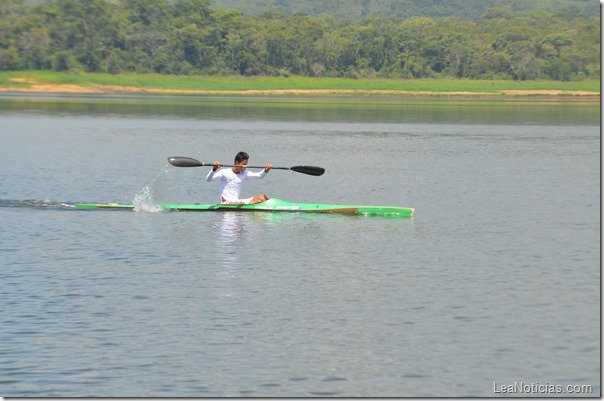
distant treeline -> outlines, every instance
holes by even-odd
[[[599,15],[600,6],[595,0],[252,0],[211,0],[211,6],[217,9],[237,10],[242,11],[244,15],[257,16],[264,14],[270,14],[287,17],[297,14],[306,14],[310,16],[318,16],[322,14],[327,14],[338,19],[346,19],[357,21],[370,17],[408,19],[414,17],[427,17],[431,18],[454,17],[460,20],[478,20],[488,8],[499,7],[514,12],[528,12],[538,10],[566,16],[572,15],[595,16]]]
[[[210,0],[59,0],[30,5],[17,0],[0,0],[0,70],[42,70],[116,73],[205,74],[228,74],[281,76],[298,75],[319,77],[450,78],[533,80],[567,80],[600,79],[600,15],[590,17],[579,13],[550,13],[543,11],[513,12],[500,8],[486,9],[478,20],[417,17],[407,19],[366,18],[358,22],[334,18],[324,14],[314,17],[299,14],[288,17],[266,13],[259,16],[245,16],[239,11],[211,9]]]

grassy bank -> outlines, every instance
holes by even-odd
[[[46,71],[0,72],[0,91],[95,93],[204,94],[233,94],[294,95],[315,94],[403,95],[446,96],[450,95],[469,96],[599,96],[600,81],[563,82],[551,81],[509,81],[432,79],[410,80],[323,78],[295,77],[187,76],[172,76],[153,74],[124,74],[120,75],[75,73],[61,73]]]

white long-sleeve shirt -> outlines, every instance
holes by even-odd
[[[217,170],[216,173],[211,169],[206,178],[206,181],[213,181],[220,178],[220,185],[221,201],[223,202],[236,203],[240,201],[240,194],[243,187],[243,184],[246,180],[261,179],[267,174],[264,169],[259,172],[253,172],[246,170],[239,174],[234,173],[231,168]]]

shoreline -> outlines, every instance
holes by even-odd
[[[62,94],[103,95],[123,94],[140,95],[222,96],[272,96],[276,97],[291,96],[307,97],[312,96],[320,97],[325,96],[397,97],[429,97],[452,98],[485,98],[514,99],[539,98],[573,100],[600,100],[600,92],[595,92],[582,90],[540,89],[521,90],[517,89],[502,89],[490,91],[436,91],[389,89],[259,89],[241,89],[237,90],[223,89],[180,89],[146,88],[138,86],[90,84],[86,86],[72,83],[50,83],[24,78],[11,78],[8,85],[0,86],[0,93]]]

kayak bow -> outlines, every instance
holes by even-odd
[[[284,212],[315,213],[332,213],[353,215],[384,216],[413,217],[414,212],[414,208],[409,208],[386,206],[361,206],[330,204],[291,203],[275,198],[268,199],[268,201],[256,204],[160,204],[166,211],[241,211],[264,212]],[[127,204],[108,203],[106,204],[75,204],[77,209],[128,209],[133,210],[136,206]]]

